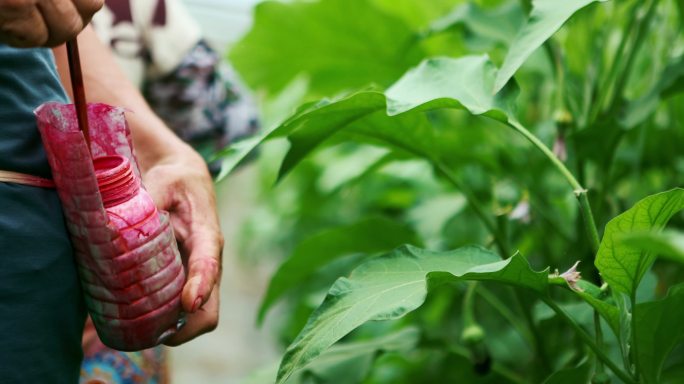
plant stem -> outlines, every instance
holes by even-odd
[[[591,243],[594,254],[598,250],[599,242],[598,232],[587,196],[587,190],[583,188],[573,175],[558,157],[543,143],[520,123],[512,119],[506,124],[521,134],[543,153],[554,166],[565,178],[574,190],[575,195],[579,201],[581,211],[585,224],[585,228]]]
[[[636,323],[636,289],[633,289],[630,295],[631,309],[631,320],[630,318],[631,326],[631,337],[632,343],[631,349],[632,361],[634,368],[634,375],[638,380],[640,376],[640,366],[638,358],[637,330]]]
[[[560,159],[557,158],[550,149],[533,134],[517,121],[512,119],[507,122],[508,127],[509,126],[521,134],[546,156],[548,159],[554,166],[564,177],[573,188],[575,190],[582,190],[584,189],[575,178],[571,172],[567,168]]]
[[[600,245],[600,240],[597,228],[591,208],[588,199],[586,190],[576,190],[575,193],[579,201],[581,209],[582,215],[589,238],[593,254],[597,255]]]
[[[475,325],[478,325],[475,319],[474,310],[474,298],[476,291],[478,287],[478,282],[468,282],[467,289],[463,301],[463,308],[462,306],[464,328]]]
[[[590,335],[586,333],[582,327],[578,324],[561,308],[552,300],[546,296],[541,295],[541,300],[553,310],[554,312],[571,326],[582,340],[596,355],[620,380],[627,384],[638,384],[631,376],[620,369],[603,351],[594,341]]]
[[[603,343],[602,330],[600,320],[600,316],[597,310],[594,310],[594,314],[593,318],[595,330],[595,338],[597,346],[600,350],[603,350]],[[600,374],[604,373],[604,367],[602,362],[597,356],[596,363],[596,374]]]

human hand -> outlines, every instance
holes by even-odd
[[[186,314],[186,325],[177,333],[163,343],[173,346],[181,344],[216,328],[219,314],[219,288],[223,242],[218,220],[212,181],[204,161],[190,147],[181,147],[182,149],[153,164],[143,175],[145,186],[159,208],[170,212],[173,228],[186,269],[187,278],[182,293],[181,300],[183,309]]]
[[[36,47],[40,46],[53,47],[73,38],[87,26],[91,18],[104,4],[104,0],[0,0],[0,42],[17,47]]]

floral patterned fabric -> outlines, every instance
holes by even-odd
[[[113,350],[107,347],[100,341],[90,318],[88,318],[83,335],[83,345],[84,359],[81,366],[80,384],[165,384],[169,383],[167,364],[167,355],[165,347],[161,346],[137,352],[124,352]]]
[[[216,151],[235,141],[253,135],[259,128],[255,104],[241,86],[235,74],[204,41],[200,41],[185,57],[179,66],[171,73],[163,77],[146,81],[143,86],[144,95],[152,108],[178,136],[192,145],[207,159]],[[213,174],[219,172],[220,164],[209,164]]]

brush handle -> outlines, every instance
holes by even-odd
[[[90,137],[88,123],[86,98],[80,60],[77,38],[74,38],[66,43],[67,54],[71,80],[74,101],[79,128],[83,132],[89,151],[90,149]]]

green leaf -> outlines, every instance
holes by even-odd
[[[369,0],[376,6],[386,12],[395,15],[399,17],[413,27],[411,29],[418,30],[423,28],[433,20],[443,15],[451,10],[461,0],[432,0],[428,2],[412,0]]]
[[[519,32],[511,46],[498,74],[493,89],[494,93],[499,92],[534,51],[538,48],[560,28],[575,12],[592,3],[606,0],[535,0],[529,19]]]
[[[513,41],[525,18],[525,14],[517,1],[509,1],[496,8],[492,9],[484,9],[477,4],[468,2],[455,8],[449,13],[431,23],[429,29],[429,33],[439,33],[455,27],[459,25],[463,25],[471,32],[479,37],[490,39],[508,44]]]
[[[333,101],[325,100],[304,105],[288,120],[261,136],[225,150],[216,157],[227,156],[220,179],[230,172],[234,166],[261,142],[275,138],[286,136],[291,143],[291,147],[282,163],[278,176],[280,180],[316,148],[329,138],[342,130],[377,144],[388,146],[437,163],[442,156],[453,150],[442,144],[444,140],[428,122],[422,111],[444,108],[461,109],[476,115],[483,115],[505,123],[513,117],[513,103],[517,93],[517,86],[512,84],[496,95],[490,93],[497,69],[485,55],[477,55],[455,59],[445,58],[427,59],[416,68],[408,72],[385,93],[374,91],[363,91]]]
[[[284,176],[316,147],[342,129],[347,129],[352,133],[370,138],[432,161],[440,155],[434,152],[439,140],[421,113],[409,113],[441,108],[464,109],[475,115],[484,115],[500,121],[507,121],[512,115],[512,104],[518,89],[513,84],[495,96],[490,91],[497,69],[486,56],[467,56],[459,59],[441,58],[427,59],[416,68],[408,72],[385,93],[370,91],[360,92],[336,101],[320,103],[296,115],[273,132],[281,136],[287,131],[293,132],[287,136],[292,145],[281,166],[279,178]]]
[[[619,309],[613,304],[609,302],[610,296],[606,292],[602,292],[600,288],[589,282],[584,280],[579,280],[578,285],[583,291],[575,291],[575,293],[594,308],[606,321],[616,336],[620,337],[620,316]]]
[[[258,313],[258,320],[261,324],[268,309],[289,290],[297,286],[307,279],[321,267],[340,257],[356,253],[364,253],[369,254],[388,251],[404,243],[410,243],[417,244],[419,241],[412,230],[398,222],[385,218],[378,217],[366,219],[351,225],[326,230],[300,243],[291,254],[280,266],[272,278]]]
[[[663,99],[674,95],[684,90],[684,55],[681,55],[673,59],[663,71],[660,79],[647,94],[629,103],[626,109],[626,115],[620,120],[621,126],[628,129],[634,127],[642,123],[656,111]]]
[[[660,375],[665,361],[672,349],[684,339],[684,289],[684,285],[680,284],[672,288],[664,299],[652,302],[638,304],[634,312],[636,329],[635,338],[636,345],[634,349],[637,355],[638,362],[646,383],[659,383]]]
[[[327,383],[352,384],[360,383],[368,373],[372,363],[378,352],[405,352],[415,348],[419,340],[420,333],[419,328],[409,327],[401,330],[375,339],[362,341],[343,343],[334,346],[326,351],[307,367],[306,370]]]
[[[276,129],[274,133],[285,134],[288,129],[293,132],[287,136],[291,146],[281,165],[278,178],[281,179],[315,148],[338,131],[354,122],[362,119],[379,111],[384,108],[385,102],[383,94],[379,92],[361,92],[334,102],[323,102],[311,109],[293,117],[287,122]]]
[[[619,241],[621,237],[632,232],[655,231],[662,229],[673,215],[684,208],[684,189],[679,188],[650,196],[640,201],[627,211],[612,219],[606,226],[605,232],[595,261],[596,266],[600,272],[603,279],[616,291],[631,295],[635,292],[639,282],[654,260],[655,255],[623,243]]]
[[[518,87],[510,87],[510,91],[495,96],[491,91],[497,71],[495,66],[485,54],[480,56],[466,56],[458,59],[444,58],[434,58],[425,60],[417,67],[409,71],[396,83],[386,91],[388,115],[393,116],[412,110],[418,111],[442,108],[464,109],[475,115],[485,115],[501,121],[507,121],[512,113],[512,103]]]
[[[305,327],[288,349],[282,361],[278,375],[278,383],[283,383],[291,374],[305,366],[337,341],[367,321],[396,319],[419,307],[426,298],[428,285],[465,280],[490,280],[529,288],[538,292],[545,291],[548,281],[548,271],[534,272],[522,256],[517,255],[502,261],[496,254],[483,248],[474,246],[446,252],[433,252],[409,246],[404,246],[386,255],[372,259],[356,268],[349,278],[339,278],[331,288],[321,306],[315,310]]]
[[[684,263],[684,234],[672,231],[665,231],[660,233],[654,232],[633,233],[625,236],[622,240],[625,244],[645,252],[649,252],[679,263]]]
[[[310,91],[317,96],[336,94],[342,90],[358,88],[371,83],[388,85],[400,77],[405,70],[420,61],[423,55],[412,30],[402,19],[378,9],[370,0],[324,0],[315,2],[284,2],[269,1],[258,4],[255,9],[254,24],[250,32],[230,51],[230,60],[249,85],[255,89],[264,90],[273,95],[281,90],[297,76],[303,74],[309,77]]]
[[[419,341],[420,332],[418,328],[412,327],[407,327],[398,331],[369,340],[343,343],[334,346],[322,353],[321,356],[297,374],[292,375],[285,383],[292,384],[302,382],[303,373],[311,374],[329,383],[341,384],[346,383],[354,384],[360,382],[368,373],[370,365],[379,352],[403,352],[413,349]],[[256,371],[243,380],[240,384],[272,384],[276,378],[279,364],[275,362]]]

